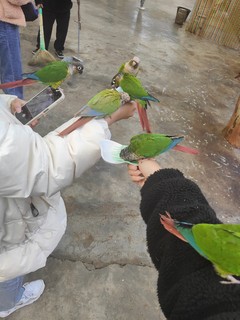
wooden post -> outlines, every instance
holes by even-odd
[[[232,145],[237,148],[240,148],[240,96],[239,96],[235,109],[226,127],[222,130],[225,139]]]

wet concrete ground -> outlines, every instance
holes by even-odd
[[[51,112],[36,130],[43,135],[67,120],[98,91],[110,86],[111,79],[122,62],[128,60],[137,54],[141,60],[141,68],[139,77],[149,92],[160,99],[160,104],[153,104],[148,113],[153,132],[185,135],[185,140],[183,144],[197,148],[200,153],[196,156],[171,151],[157,158],[161,166],[178,168],[199,184],[210,203],[224,222],[240,223],[239,174],[240,151],[232,147],[223,137],[222,131],[232,114],[239,95],[240,83],[233,78],[240,70],[239,52],[217,45],[186,32],[184,28],[174,24],[177,6],[182,6],[192,9],[194,0],[145,1],[145,11],[137,9],[141,1],[129,0],[114,1],[104,0],[83,1],[81,3],[82,29],[80,35],[80,55],[84,62],[84,71],[82,75],[66,82],[62,86],[66,97],[64,102],[57,107],[58,112]],[[46,267],[28,277],[34,279],[41,276],[46,282],[45,293],[38,302],[11,315],[8,319],[55,319],[114,320],[137,319],[164,319],[159,308],[156,293],[156,273],[146,252],[145,235],[145,226],[139,214],[139,189],[128,178],[125,165],[111,165],[100,160],[95,167],[88,171],[72,186],[63,191],[69,217],[67,231],[57,249],[49,259]],[[112,125],[112,139],[121,143],[127,144],[131,136],[142,131],[137,115],[128,120]],[[24,71],[35,70],[27,65],[34,47],[38,28],[36,22],[28,24],[27,28],[21,30]],[[65,53],[69,55],[77,55],[77,4],[74,4]],[[26,100],[41,89],[43,85],[37,85],[25,89]],[[53,52],[52,44],[48,51]]]

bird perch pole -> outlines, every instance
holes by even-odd
[[[78,58],[80,58],[80,37],[81,23],[80,8],[80,0],[77,0],[78,10],[78,19],[77,24],[78,22]]]

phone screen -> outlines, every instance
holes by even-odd
[[[17,113],[15,114],[18,119],[19,120],[24,124],[28,123],[29,122],[35,117],[45,110],[62,96],[62,92],[56,89],[52,89],[51,87],[47,87],[24,105],[22,109],[21,113]]]

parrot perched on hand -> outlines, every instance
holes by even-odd
[[[75,61],[72,57],[65,57],[62,61],[55,61],[51,62],[42,68],[32,73],[23,73],[23,79],[12,82],[5,83],[0,85],[0,89],[12,88],[29,85],[39,82],[44,83],[42,84],[50,86],[54,89],[57,89],[65,79],[75,73],[82,73],[83,67],[79,61]]]
[[[148,93],[146,89],[143,86],[141,82],[138,78],[131,74],[125,73],[118,73],[112,80],[112,87],[116,88],[120,87],[123,91],[128,93],[130,96],[131,100],[135,100],[137,101],[139,117],[143,130],[146,130],[146,132],[151,133],[151,131],[146,111],[147,110],[147,106],[150,105],[150,101],[159,102],[159,100]]]
[[[123,92],[119,92],[114,89],[105,89],[99,92],[88,101],[86,105],[81,108],[75,115],[75,117],[80,116],[82,117],[77,120],[71,125],[58,134],[61,136],[63,136],[68,134],[79,127],[80,127],[94,118],[102,118],[108,115],[110,115],[114,112],[122,105],[130,101],[130,97],[127,93]]]
[[[132,163],[136,164],[138,160],[148,158],[152,158],[171,149],[180,151],[192,154],[196,154],[199,152],[195,149],[177,145],[183,140],[184,136],[170,136],[163,134],[143,133],[132,137],[128,146],[119,144],[113,141],[109,140],[103,140],[101,143],[101,150],[103,159],[108,162],[113,163]]]
[[[135,75],[133,76],[137,76],[138,72],[139,72],[140,60],[138,57],[134,56],[133,59],[130,60],[122,64],[119,69],[117,74],[112,78],[112,82],[114,78],[121,73],[125,73]]]
[[[235,283],[240,284],[240,281],[234,278],[233,275],[240,276],[240,224],[212,224],[202,223],[194,224],[185,222],[177,221],[171,218],[170,214],[166,211],[166,215],[160,215],[160,221],[163,225],[165,229],[182,240],[188,243],[201,255],[212,263],[217,273],[223,278],[227,279],[229,281],[221,281],[221,283],[233,284]]]

